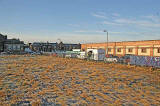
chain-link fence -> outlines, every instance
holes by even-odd
[[[130,64],[142,66],[150,66],[160,68],[160,57],[156,57],[144,56],[130,56]]]

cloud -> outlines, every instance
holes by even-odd
[[[155,22],[160,22],[160,17],[152,15],[147,15],[149,16],[145,16],[143,17],[151,20]]]
[[[73,32],[80,33],[84,33],[89,31],[83,30],[78,30]]]
[[[145,20],[137,20],[129,19],[125,19],[121,18],[123,19],[117,19],[113,21],[119,24],[128,25],[133,25],[141,27],[151,27],[160,28],[160,24],[158,23],[153,22]]]
[[[112,13],[112,16],[117,17],[119,17],[121,15],[117,13]]]
[[[119,26],[123,24],[113,22],[105,21],[103,22],[102,23],[102,24],[111,25]]]
[[[120,17],[120,14],[116,13],[109,13],[101,12],[97,12],[95,13],[91,13],[91,15],[98,18],[105,19],[113,18]]]
[[[107,19],[107,17],[104,12],[100,12],[96,13],[92,13],[91,15],[95,17],[103,19]]]
[[[69,26],[74,27],[80,27],[80,25],[76,24],[68,24]]]
[[[76,32],[74,33],[86,34],[90,34],[90,35],[98,33],[102,35],[104,35],[105,34],[103,30],[78,30],[73,32]],[[118,32],[114,31],[108,31],[109,34],[114,35],[118,35],[116,34],[123,35],[142,35],[142,33],[138,32],[120,32],[116,31]]]
[[[103,33],[103,31],[97,30],[78,30],[73,32],[80,33]]]
[[[108,15],[104,12],[95,12],[97,13],[92,13],[92,16],[103,19],[106,19],[102,22],[100,23],[105,25],[120,26],[130,26],[130,25],[143,28],[160,28],[160,17],[158,16],[151,15],[145,16],[144,15],[142,19],[137,17],[136,19],[128,18],[123,18],[120,14],[116,13],[110,13],[110,15]]]
[[[124,35],[142,35],[142,33],[140,32],[118,32],[110,31],[112,32],[108,32],[113,35],[115,34]]]

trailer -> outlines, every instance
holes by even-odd
[[[87,58],[91,60],[96,60],[103,61],[105,57],[105,50],[103,49],[87,49]]]

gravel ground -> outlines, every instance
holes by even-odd
[[[117,106],[121,105],[128,106],[136,105],[145,106],[151,105],[152,106],[156,106],[160,105],[160,70],[152,70],[148,67],[141,67],[129,66],[117,64],[108,64],[101,62],[86,61],[82,60],[74,59],[68,59],[49,56],[1,56],[0,59],[0,105],[23,106],[31,106],[29,105],[38,106],[38,105],[45,106],[59,106],[63,105],[86,106],[117,105]]]

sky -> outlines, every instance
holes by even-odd
[[[18,38],[26,42],[58,42],[60,38],[60,40],[66,43],[83,43],[106,42],[107,40],[107,33],[102,31],[107,30],[108,32],[109,40],[110,42],[119,41],[149,40],[155,40],[160,39],[160,0],[0,0],[0,33],[8,35],[8,38]]]

